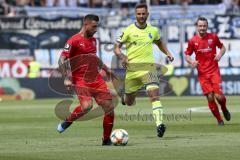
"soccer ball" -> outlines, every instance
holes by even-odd
[[[118,146],[122,145],[126,145],[128,142],[128,134],[126,130],[122,129],[115,129],[111,134],[111,140],[114,145]]]

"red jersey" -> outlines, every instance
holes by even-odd
[[[97,57],[96,52],[96,40],[94,37],[88,38],[83,37],[83,36],[78,33],[73,36],[69,39],[65,45],[61,55],[67,57],[65,58],[70,58],[71,70],[72,72],[73,82],[79,80],[81,81],[84,77],[85,82],[93,82],[97,79],[102,77],[99,73],[99,65],[100,59]]]
[[[223,45],[216,34],[208,33],[202,38],[198,35],[196,35],[191,39],[189,40],[187,50],[186,48],[185,54],[188,55],[192,55],[192,54],[194,51],[196,56],[195,58],[199,63],[198,67],[197,65],[197,69],[200,77],[201,74],[202,75],[210,74],[216,71],[219,71],[218,62],[214,60],[214,59],[216,55],[216,47],[221,48],[222,48]]]

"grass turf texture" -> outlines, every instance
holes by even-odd
[[[204,97],[162,97],[162,103],[165,108],[165,122],[167,126],[167,130],[163,138],[158,138],[156,135],[155,123],[150,118],[146,120],[146,116],[151,114],[151,106],[147,98],[138,98],[136,106],[132,107],[127,107],[119,105],[116,109],[116,113],[115,128],[122,128],[128,131],[129,135],[129,144],[123,147],[109,146],[101,146],[102,126],[102,117],[93,120],[76,122],[67,130],[63,134],[56,133],[56,127],[59,122],[54,113],[54,106],[61,100],[45,100],[23,101],[4,101],[0,102],[0,160],[86,160],[91,159],[98,160],[109,159],[120,160],[125,159],[138,160],[143,159],[156,160],[173,159],[184,160],[188,159],[195,160],[212,160],[210,159],[224,160],[228,159],[235,160],[239,159],[240,154],[239,150],[240,146],[240,111],[239,96],[237,97],[227,97],[227,104],[232,112],[232,120],[229,122],[225,122],[226,126],[217,126],[215,118],[208,112],[194,112],[190,113],[187,109],[194,106],[206,106],[207,103]]]

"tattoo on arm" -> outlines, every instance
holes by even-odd
[[[58,62],[60,71],[65,78],[70,79],[71,79],[71,68],[69,59],[65,58],[67,57],[62,56],[60,57]]]

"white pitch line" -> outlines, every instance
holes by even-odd
[[[210,113],[210,110],[208,106],[197,106],[189,108],[188,107],[187,111],[195,112],[206,113]],[[230,110],[229,108],[230,112],[240,112],[240,110],[236,107],[238,106],[230,106],[230,108],[229,106]],[[219,108],[220,113],[221,111],[221,109]],[[233,108],[234,107],[236,109],[230,109]]]

